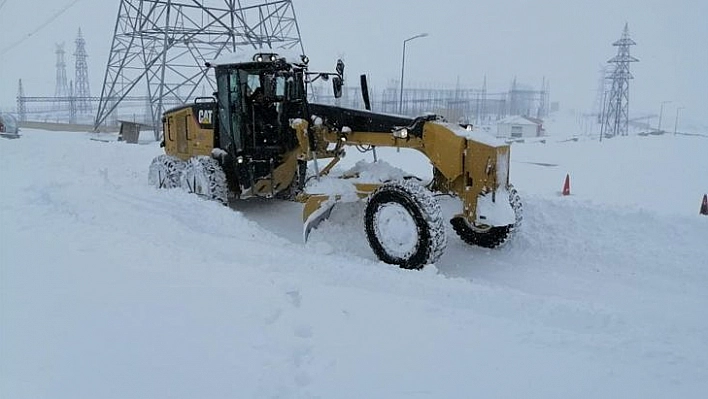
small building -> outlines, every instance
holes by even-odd
[[[545,131],[542,120],[525,116],[512,116],[501,120],[497,124],[497,137],[502,138],[519,139],[523,138],[540,137],[545,135]]]
[[[140,123],[129,121],[119,121],[120,123],[119,135],[118,136],[118,141],[124,141],[130,144],[137,144],[139,140],[140,130],[147,127],[147,125]]]
[[[17,121],[15,117],[10,114],[6,113],[0,113],[0,136],[8,138],[19,138],[19,129]]]

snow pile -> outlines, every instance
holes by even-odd
[[[256,200],[232,204],[233,209],[198,199],[179,190],[155,190],[147,186],[147,165],[162,150],[156,145],[92,142],[85,134],[26,131],[21,140],[0,140],[0,398],[195,398],[258,397],[395,398],[428,397],[646,398],[703,397],[708,389],[708,320],[704,317],[708,296],[708,218],[697,215],[708,173],[708,140],[688,137],[630,138],[602,142],[512,145],[511,177],[525,200],[524,227],[502,250],[471,248],[450,234],[449,245],[439,263],[420,272],[405,271],[377,262],[367,244],[362,229],[361,202],[337,206],[329,220],[313,233],[307,246],[301,245],[301,204]],[[430,170],[426,161],[413,153],[379,150],[379,157],[404,171]],[[558,195],[566,171],[572,172],[572,196]],[[346,159],[342,171],[357,164],[358,159]]]
[[[482,130],[468,130],[463,128],[458,124],[447,123],[439,122],[432,122],[439,124],[452,131],[459,136],[467,138],[492,147],[498,147],[506,145],[504,141],[497,138],[493,135],[486,131]]]

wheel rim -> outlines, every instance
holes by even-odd
[[[387,203],[380,206],[378,211],[374,219],[374,230],[377,238],[384,250],[390,255],[397,258],[406,259],[415,253],[419,239],[419,235],[418,228],[413,217],[406,208],[399,204],[395,203]]]

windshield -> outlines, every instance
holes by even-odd
[[[250,98],[258,89],[262,89],[261,83],[261,79],[260,74],[247,71],[240,71],[241,75],[241,81],[245,83],[245,88],[244,93],[245,91],[246,97]]]
[[[298,76],[297,73],[287,71],[239,70],[239,79],[242,84],[242,93],[245,93],[245,98],[250,98],[255,92],[261,92],[267,101],[272,102],[281,102],[287,100],[294,101],[305,98],[304,89],[302,85],[302,76]]]

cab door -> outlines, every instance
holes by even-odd
[[[218,121],[220,136],[220,145],[224,148],[232,147],[232,153],[236,154],[243,151],[242,116],[240,111],[241,107],[241,96],[239,86],[239,80],[238,71],[234,69],[221,69],[217,68],[218,116]]]
[[[177,154],[183,157],[187,157],[191,156],[189,149],[188,124],[188,113],[184,112],[177,115],[174,119],[177,143]]]

